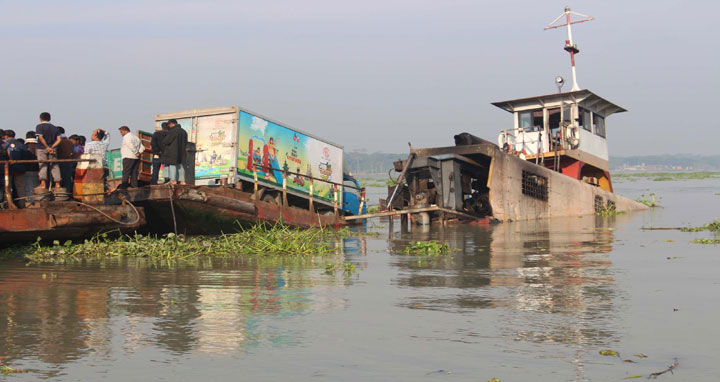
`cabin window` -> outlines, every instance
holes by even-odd
[[[562,118],[563,122],[568,122],[566,123],[571,124],[572,120],[572,114],[571,110],[572,110],[570,106],[563,106],[562,111]]]
[[[540,200],[547,201],[548,197],[548,182],[547,178],[542,176],[531,173],[524,170],[522,172],[522,193],[529,196]]]
[[[591,122],[591,113],[588,111],[582,108],[578,108],[579,114],[578,118],[578,122],[579,126],[588,131],[592,131]]]
[[[601,116],[593,113],[593,122],[595,134],[602,137],[606,137],[605,126],[604,117]]]
[[[543,113],[542,109],[540,110],[536,110],[519,112],[519,128],[527,132],[535,131],[534,127],[542,129],[543,125]]]
[[[548,127],[551,136],[559,135],[559,130],[556,130],[560,127],[561,113],[561,108],[554,108],[552,109],[548,109]]]

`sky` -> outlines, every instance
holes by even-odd
[[[629,110],[607,118],[610,156],[692,153],[717,155],[720,129],[717,107],[720,84],[720,44],[714,18],[720,11],[719,2],[643,1],[588,1],[376,0],[353,1],[331,0],[75,1],[0,1],[0,127],[22,134],[35,128],[40,111],[51,111],[54,123],[64,126],[69,134],[89,134],[95,127],[111,131],[113,148],[119,146],[119,125],[151,131],[155,115],[187,109],[237,105],[342,145],[347,149],[398,153],[407,152],[409,141],[415,147],[453,145],[453,135],[465,131],[495,141],[500,130],[512,127],[511,115],[489,103],[556,92],[554,77],[561,74],[569,91],[571,78],[568,54],[562,50],[566,36],[565,30],[543,31],[543,27],[563,12],[564,6],[597,19],[574,27],[573,36],[581,51],[577,58],[578,84]]]

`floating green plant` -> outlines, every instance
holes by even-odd
[[[611,216],[615,216],[626,213],[623,211],[617,210],[614,204],[608,204],[608,205],[601,209],[597,211],[596,210],[596,215],[609,217]]]
[[[93,238],[80,243],[66,242],[62,244],[56,241],[50,246],[38,240],[35,244],[17,249],[29,262],[62,262],[76,260],[125,256],[130,257],[149,258],[155,260],[180,260],[203,256],[212,257],[235,256],[293,256],[326,255],[336,253],[336,240],[353,234],[349,229],[336,230],[324,228],[297,229],[281,224],[270,225],[262,223],[236,233],[216,236],[189,236],[169,234],[165,236],[147,236],[139,234],[124,235],[117,239],[112,239],[106,234],[97,235]]]
[[[604,356],[609,356],[618,357],[620,356],[618,352],[613,350],[602,350],[598,352]]]
[[[660,207],[659,203],[660,199],[655,193],[651,193],[646,196],[645,194],[642,194],[640,198],[636,199],[636,201],[647,206],[652,208],[656,207]]]
[[[695,239],[691,241],[692,243],[703,244],[711,244],[715,245],[720,244],[720,239]]]
[[[347,262],[343,264],[343,272],[346,274],[352,274],[355,272],[356,266],[356,265],[349,262]]]
[[[441,244],[435,241],[417,241],[404,248],[403,252],[409,255],[415,255],[434,256],[445,255],[451,252],[451,250],[447,244]]]
[[[355,273],[356,265],[349,262],[347,262],[341,265],[334,263],[328,262],[325,266],[325,273],[329,275],[334,275],[338,270],[342,269],[343,273],[347,276],[351,275]]]
[[[720,232],[720,219],[719,219],[712,222],[706,224],[702,226],[690,227],[683,227],[682,226],[681,231],[686,232],[698,232],[703,231]]]

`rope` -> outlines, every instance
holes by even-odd
[[[134,211],[136,216],[135,220],[131,223],[126,223],[113,218],[99,209],[91,205],[75,200],[70,200],[70,202],[76,203],[87,207],[92,209],[96,211],[110,220],[119,224],[124,225],[135,225],[140,219],[140,215],[137,209],[130,201],[124,200],[123,201],[130,205]],[[35,198],[38,196],[28,196],[22,197],[12,199],[16,201],[24,199]]]
[[[173,198],[174,194],[173,185],[172,183],[168,183],[168,187],[170,191],[170,203],[171,211],[173,219],[174,231],[175,235],[177,235],[177,230],[176,217],[174,207]]]
[[[136,216],[135,220],[131,223],[126,223],[113,218],[99,209],[91,205],[82,202],[76,201],[75,203],[88,207],[96,211],[110,220],[119,224],[124,225],[135,225],[140,219],[140,215],[136,207],[129,201],[125,200],[125,202],[131,206],[134,211]]]

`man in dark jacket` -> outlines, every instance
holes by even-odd
[[[56,126],[61,138],[56,150],[57,155],[57,159],[73,159],[72,157],[74,146],[73,142],[68,138],[66,137],[64,128],[60,126]],[[61,179],[60,178],[61,187],[71,193],[73,191],[74,173],[73,169],[74,169],[73,163],[69,162],[63,162],[58,164],[60,169],[60,173]]]
[[[17,199],[23,197],[24,197],[25,187],[25,164],[12,164],[8,166],[9,168],[9,175],[8,184],[11,185],[12,191],[12,196],[15,201],[14,203],[20,207],[24,207],[24,199]],[[14,130],[5,130],[5,142],[0,147],[7,155],[10,160],[23,160],[27,158],[26,147],[24,143],[17,140],[16,139]]]
[[[188,140],[186,131],[179,125],[175,119],[172,119],[167,122],[168,126],[168,134],[163,138],[162,145],[162,163],[167,169],[166,175],[174,185],[176,182],[182,185],[186,184],[185,179],[185,175],[184,164],[185,160],[187,143]]]
[[[168,130],[168,126],[166,122],[161,124],[161,129],[155,131],[152,137],[151,142],[151,147],[153,156],[152,163],[152,175],[150,185],[157,185],[159,176],[160,168],[162,163],[161,159],[162,155],[162,143],[163,139],[167,134]]]

